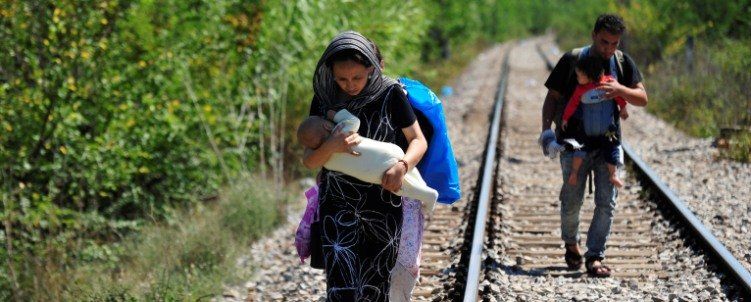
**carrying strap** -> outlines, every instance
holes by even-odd
[[[622,66],[624,61],[623,52],[617,49],[614,56],[610,60],[610,68],[611,76],[617,80],[619,72],[622,74],[623,70]],[[588,55],[590,50],[590,46],[586,46],[573,49],[571,52],[578,60]],[[593,194],[593,187],[594,170],[587,174],[588,183],[589,195]],[[571,68],[570,72],[569,79],[574,75],[574,68]]]

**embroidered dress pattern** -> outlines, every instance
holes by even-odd
[[[341,173],[324,169],[319,198],[319,216],[323,223],[321,238],[327,283],[327,301],[388,301],[390,271],[395,265],[401,237],[402,219],[402,199],[378,185],[366,183]],[[363,122],[358,132],[361,136],[385,142],[396,143],[398,129],[393,124],[389,110],[389,102],[393,100],[389,91],[382,101],[377,101],[351,112]]]

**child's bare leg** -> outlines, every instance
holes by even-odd
[[[583,158],[582,157],[574,156],[572,162],[572,167],[568,181],[568,184],[572,185],[572,186],[577,184],[578,180],[578,172],[583,162]]]
[[[617,166],[611,164],[607,164],[607,166],[609,173],[609,179],[617,188],[621,188],[623,186],[623,182],[618,178],[617,171]]]
[[[620,114],[619,114],[621,119],[626,120],[629,116],[627,109],[626,108],[628,107],[623,107],[620,112]]]

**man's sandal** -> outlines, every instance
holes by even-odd
[[[565,245],[565,253],[564,258],[567,265],[570,270],[579,270],[581,267],[583,262],[582,259],[582,255],[577,252],[571,250],[570,247],[575,247],[579,245],[577,244],[572,245],[566,244]]]
[[[586,259],[585,266],[588,274],[593,277],[611,277],[612,271],[609,267],[602,264],[602,258],[595,257],[591,257]],[[595,262],[599,262],[599,264],[595,265]]]

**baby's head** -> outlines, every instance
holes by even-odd
[[[584,85],[592,82],[597,83],[603,75],[603,68],[601,59],[597,58],[594,56],[585,56],[578,60],[575,69],[577,80],[580,85]]]
[[[333,123],[321,117],[315,116],[310,116],[303,121],[300,125],[297,132],[298,141],[307,148],[316,149],[321,145],[330,133],[329,129],[333,129]]]

